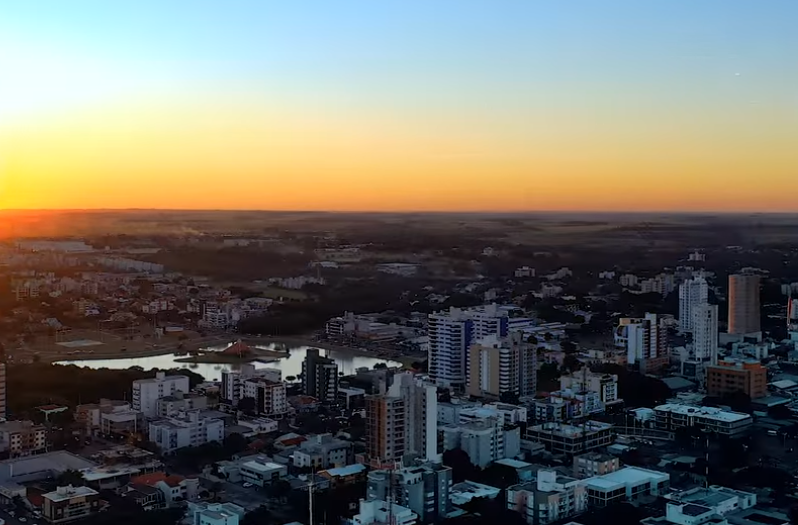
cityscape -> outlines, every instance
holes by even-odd
[[[59,1],[0,2],[0,525],[798,525],[798,68],[798,3],[794,0],[542,1],[403,0]]]

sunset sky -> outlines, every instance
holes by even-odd
[[[711,210],[798,211],[798,0],[183,0],[26,0],[0,2],[0,208],[199,208],[301,210]]]

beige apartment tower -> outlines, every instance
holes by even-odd
[[[746,334],[760,332],[760,278],[756,275],[733,274],[729,276],[728,311],[728,334]]]

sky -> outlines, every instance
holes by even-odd
[[[50,209],[115,208],[431,211],[611,210],[616,211],[798,211],[798,3],[794,0],[555,0],[138,0],[131,2],[100,0],[0,0],[0,208]]]

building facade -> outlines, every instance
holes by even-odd
[[[132,409],[141,412],[147,417],[157,417],[158,405],[158,399],[175,394],[175,392],[189,392],[190,388],[189,377],[180,375],[168,376],[163,372],[157,372],[155,378],[143,379],[133,381],[132,394]]]
[[[627,354],[627,361],[629,365],[637,365],[646,372],[659,369],[668,365],[669,357],[667,327],[664,321],[657,314],[647,313],[644,318],[623,318],[619,320],[619,325],[616,329],[614,338],[617,347],[625,349]]]
[[[156,444],[162,454],[170,454],[181,448],[188,447],[194,447],[211,442],[221,442],[224,437],[224,422],[220,419],[203,417],[198,410],[185,413],[177,417],[172,417],[150,422],[148,434],[149,440]]]
[[[707,379],[706,386],[708,395],[718,397],[737,392],[743,392],[753,399],[764,397],[768,395],[767,384],[767,370],[758,360],[726,358],[711,366],[707,367]]]
[[[665,430],[674,430],[684,427],[696,427],[704,431],[728,437],[741,437],[747,433],[753,422],[752,417],[748,414],[725,411],[712,407],[699,407],[675,404],[665,404],[654,408],[656,429]]]
[[[42,495],[42,516],[47,522],[56,524],[69,522],[86,518],[100,511],[100,496],[98,492],[88,487],[74,487],[70,486],[59,487],[54,491]]]
[[[539,469],[534,481],[509,487],[506,492],[507,502],[507,509],[520,513],[529,525],[544,525],[580,514],[587,510],[587,492],[583,481],[561,475],[553,470]]]
[[[14,458],[19,457],[42,453],[47,451],[47,428],[43,425],[38,425],[30,421],[7,421],[0,424],[0,451],[7,453],[10,458]]]
[[[708,282],[702,277],[696,277],[683,282],[679,287],[679,330],[684,333],[689,333],[693,331],[694,321],[694,309],[708,303]]]
[[[304,394],[314,397],[323,403],[331,403],[337,401],[338,386],[339,382],[338,371],[338,366],[334,360],[320,355],[319,349],[315,348],[308,348],[302,366],[302,386]]]
[[[536,392],[537,350],[533,345],[528,344],[524,332],[512,332],[508,337],[492,335],[480,340],[470,347],[468,353],[468,377],[466,389],[467,393],[472,396],[498,398],[506,392],[519,396],[534,396]]]
[[[257,369],[251,364],[243,364],[236,370],[226,370],[222,372],[220,394],[221,400],[225,403],[235,407],[241,398],[245,397],[244,386],[246,380],[256,378],[261,378],[276,382],[282,382],[281,370],[277,369],[266,368],[264,369]]]
[[[718,305],[705,304],[697,305],[692,308],[693,319],[692,324],[693,341],[692,345],[693,351],[693,357],[697,360],[705,363],[716,364],[718,359],[718,340],[719,336],[718,321]]]
[[[760,319],[760,279],[758,275],[736,274],[729,276],[728,309],[728,334],[746,334],[761,332]]]
[[[410,509],[418,515],[420,523],[435,523],[445,518],[452,508],[449,495],[452,484],[452,472],[450,468],[438,463],[426,463],[419,466],[402,468],[398,470],[376,470],[369,473],[367,481],[367,498],[393,501],[398,504]]]
[[[384,395],[366,396],[366,453],[372,465],[394,464],[402,460],[407,450],[406,434],[407,414],[408,409],[406,399]]]
[[[244,397],[254,399],[257,413],[262,416],[274,419],[280,419],[286,416],[289,412],[289,406],[287,401],[286,388],[285,383],[281,382],[272,381],[262,378],[254,378],[244,381]]]

